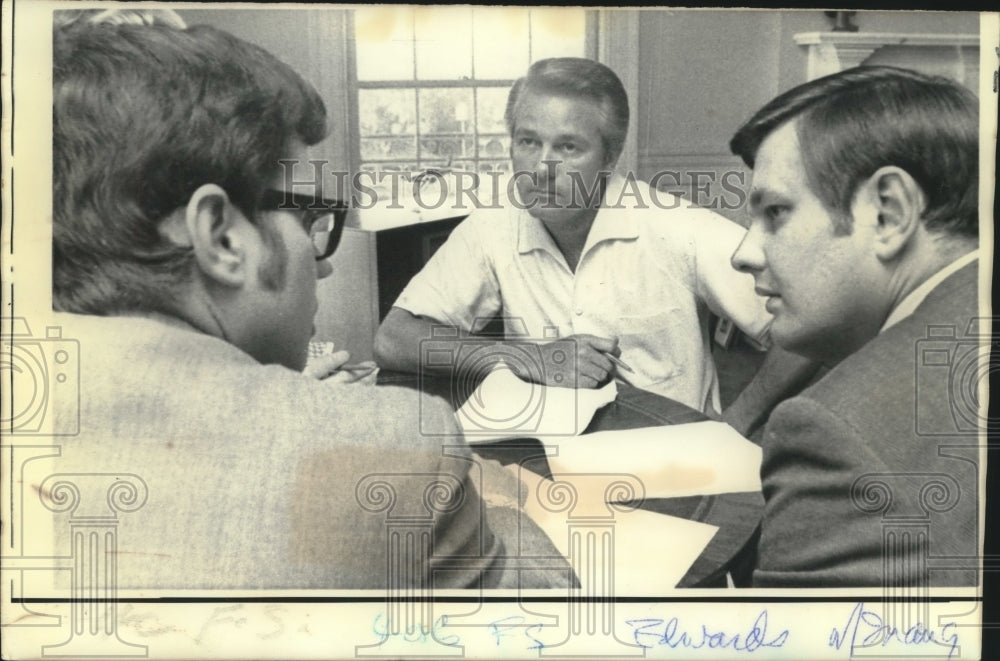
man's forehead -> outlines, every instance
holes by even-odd
[[[582,96],[542,90],[533,90],[529,89],[524,92],[515,109],[515,116],[519,122],[527,122],[533,119],[545,119],[554,108],[550,107],[555,103],[561,105],[563,111],[575,117],[599,120],[602,110],[602,104],[595,100]]]
[[[788,123],[777,129],[765,138],[757,152],[752,176],[751,195],[751,202],[765,194],[790,194],[799,186],[806,183],[806,179],[798,137],[793,123]]]

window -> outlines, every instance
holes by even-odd
[[[361,170],[374,172],[401,171],[415,172],[431,167],[483,172],[508,169],[509,140],[503,119],[507,95],[514,80],[524,74],[531,62],[554,56],[587,56],[587,11],[582,9],[503,7],[395,7],[358,8],[354,12],[354,39],[356,71],[356,157]]]

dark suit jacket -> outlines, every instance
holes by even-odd
[[[932,586],[975,586],[978,553],[978,472],[976,388],[986,373],[975,369],[980,363],[975,320],[977,316],[977,262],[953,274],[933,290],[911,316],[884,331],[807,390],[777,407],[765,429],[761,475],[766,503],[753,585],[761,587]]]

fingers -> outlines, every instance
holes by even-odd
[[[378,372],[378,365],[372,361],[365,361],[352,365],[347,364],[350,358],[348,351],[338,351],[331,354],[320,356],[310,359],[303,373],[314,378],[334,383],[356,383],[373,385],[376,381]]]
[[[587,388],[595,388],[605,384],[615,368],[613,363],[609,359],[606,354],[618,355],[620,351],[617,338],[606,338],[589,335],[573,336],[577,343],[578,375],[578,387]]]
[[[563,339],[542,345],[543,371],[543,379],[546,384],[563,387],[596,388],[607,382],[616,369],[615,365],[607,355],[618,357],[621,352],[617,339],[584,334],[570,336]],[[555,359],[556,353],[574,349],[576,353],[576,375],[569,374],[567,368],[571,363]],[[573,342],[573,348],[567,345],[566,341]]]
[[[353,366],[350,370],[356,377],[353,383],[358,383],[364,385],[375,385],[379,369],[376,363],[372,361],[364,361]]]
[[[349,361],[351,355],[345,350],[341,350],[329,355],[330,360],[329,364],[335,369],[339,369]]]
[[[579,387],[595,387],[605,381],[613,369],[613,365],[604,354],[599,353],[589,348],[578,352],[578,362],[577,367]]]
[[[618,357],[621,352],[617,337],[608,338],[586,334],[580,334],[569,337],[575,339],[578,343],[587,345],[596,351],[602,353],[609,353]]]
[[[328,380],[337,383],[345,383],[369,385],[375,385],[378,372],[378,367],[373,361],[366,361],[352,365],[345,365],[331,376]]]
[[[314,357],[309,359],[303,373],[313,378],[320,379],[324,379],[330,376],[349,360],[350,356],[347,351],[342,350],[328,354]]]

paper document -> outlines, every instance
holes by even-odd
[[[722,422],[706,421],[688,424],[591,433],[577,438],[555,441],[547,459],[552,473],[589,473],[593,472],[626,473],[636,476],[644,485],[646,498],[678,497],[736,492],[760,491],[761,448],[740,435],[730,426]]]
[[[599,389],[581,389],[547,386],[523,381],[502,362],[489,374],[455,414],[468,442],[473,443],[523,436],[538,438],[545,442],[547,437],[572,436],[582,433],[598,409],[614,400],[618,389],[613,381]]]
[[[520,477],[530,488],[524,510],[548,536],[558,551],[570,560],[582,583],[581,588],[587,590],[587,576],[578,574],[589,569],[597,574],[592,580],[602,582],[603,568],[610,565],[613,594],[619,596],[655,596],[675,587],[714,537],[719,527],[668,515],[637,509],[622,511],[610,508],[602,502],[603,489],[584,491],[589,487],[599,486],[591,480],[575,479],[571,476],[557,476],[558,482],[549,481],[522,467],[518,472]],[[576,494],[575,504],[567,509],[552,506],[554,501],[546,494],[556,495],[556,503],[563,504],[557,494],[566,492],[559,483],[572,485]],[[587,521],[597,521],[596,517],[608,518],[612,514],[611,525],[588,526]],[[609,543],[606,548],[600,538],[606,536]],[[600,585],[600,590],[608,590],[609,585]]]

